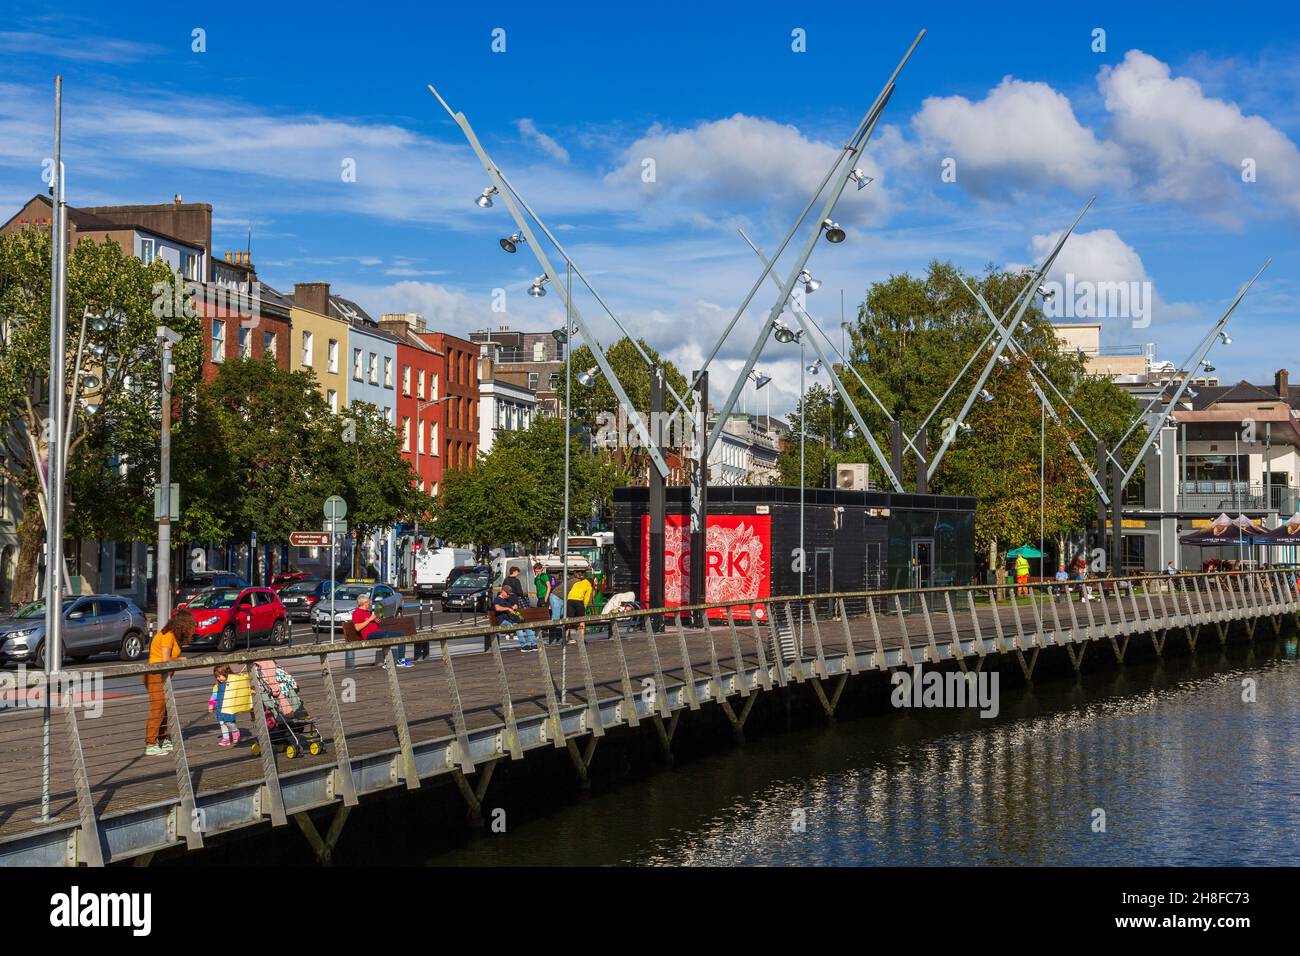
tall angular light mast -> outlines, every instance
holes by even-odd
[[[631,401],[609,362],[599,342],[572,303],[566,285],[560,278],[542,248],[526,217],[522,214],[514,195],[497,167],[488,156],[463,113],[453,111],[431,84],[429,89],[460,128],[478,158],[496,190],[504,201],[521,234],[537,259],[552,287],[564,291],[560,293],[565,300],[566,310],[570,310],[581,335],[592,351],[597,364],[612,388],[659,472],[666,477],[669,469],[661,453],[657,439],[652,436],[643,418]]]
[[[1043,277],[1050,269],[1073,230],[1091,206],[1096,197],[1091,197],[1071,225],[1060,237],[1049,255],[1032,275],[1022,290],[1018,309],[966,400],[952,427],[946,430],[941,446],[927,467],[927,483],[932,481],[943,458],[955,435],[982,389],[988,377],[1018,326],[1032,299],[1032,290],[1036,289]]]

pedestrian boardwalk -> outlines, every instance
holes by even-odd
[[[412,668],[388,670],[369,663],[394,640],[357,653],[358,666],[346,669],[337,645],[315,645],[188,659],[169,665],[103,666],[103,695],[81,695],[69,709],[25,706],[0,711],[0,862],[48,865],[113,862],[182,844],[200,850],[205,837],[269,821],[281,826],[294,815],[319,852],[325,843],[304,812],[327,805],[352,806],[368,794],[451,774],[474,814],[498,759],[522,759],[534,748],[567,748],[581,781],[605,730],[648,722],[667,748],[681,712],[711,706],[722,708],[738,736],[758,695],[792,683],[808,683],[829,715],[852,675],[919,664],[979,670],[988,659],[1007,658],[1030,680],[1041,650],[1061,647],[1077,669],[1089,644],[1122,661],[1132,638],[1149,639],[1160,654],[1173,632],[1194,647],[1204,629],[1225,642],[1232,623],[1240,621],[1251,639],[1262,620],[1278,632],[1283,617],[1300,611],[1294,572],[1267,571],[1108,581],[1086,601],[1041,584],[1016,602],[1009,589],[953,588],[773,598],[756,605],[713,606],[706,626],[690,627],[670,616],[655,633],[648,611],[621,617],[611,637],[609,624],[589,625],[586,643],[543,647],[540,652],[520,653],[508,628],[431,634],[431,657]],[[206,710],[213,664],[271,658],[297,677],[302,698],[323,735],[323,752],[288,759],[240,719],[244,737],[236,748],[221,748],[215,722]],[[144,756],[143,736],[149,704],[138,675],[149,670],[168,672],[181,739],[168,757]],[[442,654],[443,641],[484,634],[491,651],[455,656]],[[45,729],[49,728],[49,773],[45,774]],[[48,776],[48,818],[40,815]]]

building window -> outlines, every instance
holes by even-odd
[[[327,355],[328,369],[329,373],[338,373],[339,369],[338,365],[339,359],[339,341],[330,339],[328,343],[328,351]]]
[[[148,238],[142,238],[140,245],[140,259],[146,265],[151,264],[156,257],[157,251],[156,240]]]
[[[530,372],[528,375],[528,386],[529,390],[536,392],[539,385],[540,375],[536,372]]]
[[[199,258],[198,254],[182,252],[180,256],[181,273],[187,279],[193,281],[199,281]]]
[[[383,410],[383,414],[385,419],[390,425],[395,423],[394,420],[392,408],[386,405]]]
[[[133,564],[132,557],[133,545],[129,542],[116,542],[114,554],[114,589],[118,591],[131,590],[133,583]]]
[[[5,519],[7,515],[7,480],[5,474],[4,468],[6,460],[4,456],[0,456],[0,519]],[[0,582],[3,582],[6,569],[4,563],[0,561]]]
[[[332,414],[338,414],[338,392],[332,388],[327,391],[327,400]]]
[[[402,392],[404,396],[411,396],[411,367],[405,364],[402,369]]]
[[[225,335],[226,323],[222,320],[213,320],[212,325],[211,348],[211,361],[214,363],[220,363],[224,360],[225,350]]]
[[[426,383],[425,370],[422,369],[418,371],[417,378],[417,397],[422,400],[425,398],[425,385]]]
[[[538,341],[534,343],[533,352],[533,361],[537,362],[541,362],[545,360],[545,343],[542,341]]]
[[[378,384],[378,357],[376,353],[369,353],[368,372],[369,384]]]
[[[431,456],[439,457],[438,425],[436,421],[430,424],[430,442],[429,446]]]
[[[425,430],[423,421],[419,421],[417,431],[417,454],[424,454],[426,445],[425,440]],[[2,501],[0,501],[0,508],[3,507]]]
[[[393,359],[386,356],[384,359],[384,386],[389,388],[393,387]]]
[[[313,336],[311,331],[303,331],[302,336],[302,357],[301,364],[305,367],[311,367],[314,361],[313,348]]]
[[[409,416],[404,416],[402,422],[402,429],[403,441],[402,450],[409,453],[411,449],[411,424]]]
[[[246,359],[251,357],[251,340],[250,329],[241,325],[238,332],[238,347],[240,357]]]
[[[361,381],[363,376],[363,354],[361,349],[354,349],[353,352],[353,378],[357,381]]]
[[[269,354],[274,357],[277,357],[276,332],[263,332],[263,354]]]
[[[438,374],[434,373],[431,377],[429,399],[434,400],[438,398],[439,382]]]

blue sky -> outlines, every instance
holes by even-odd
[[[927,4],[920,8],[760,3],[526,6],[501,3],[468,11],[425,4],[242,5],[181,11],[179,5],[67,5],[48,15],[0,2],[0,208],[6,217],[41,186],[41,161],[51,153],[51,78],[65,76],[65,159],[73,205],[168,201],[173,194],[214,204],[216,251],[242,247],[249,224],[260,277],[282,290],[299,281],[327,281],[374,312],[417,311],[452,333],[499,325],[544,330],[562,322],[557,295],[535,301],[523,292],[540,269],[526,250],[508,257],[495,242],[514,228],[502,204],[483,211],[471,203],[487,180],[462,136],[424,87],[431,82],[472,122],[484,145],[627,325],[689,371],[709,349],[759,271],[736,228],[772,250],[919,28],[928,29],[860,165],[877,180],[838,206],[849,242],[819,245],[809,265],[824,284],[808,307],[837,340],[841,288],[850,314],[868,283],[942,258],[969,269],[1032,262],[1093,193],[1099,198],[1058,261],[1057,278],[1152,283],[1151,326],[1103,316],[1104,345],[1155,342],[1158,356],[1178,363],[1265,257],[1274,262],[1232,319],[1233,344],[1212,353],[1221,378],[1264,380],[1290,361],[1300,295],[1300,20],[1291,4],[1180,4],[1177,14],[1090,3],[1086,13],[1058,12],[1043,4]],[[714,392],[727,386],[773,300],[769,286],[739,325],[713,369]],[[797,392],[798,355],[770,344],[758,367],[774,375],[772,411],[786,407]],[[576,301],[607,344],[618,333],[590,296]],[[641,182],[641,161],[655,158],[656,183]],[[505,53],[491,52],[493,29],[505,29]],[[956,160],[956,182],[940,180],[943,160]],[[806,31],[806,53],[792,50],[792,30]],[[496,288],[506,289],[504,314],[491,311]],[[1242,161],[1253,160],[1255,181],[1242,182]],[[204,30],[205,51],[194,52],[193,30]],[[1093,51],[1096,28],[1105,31],[1105,52]],[[354,183],[341,175],[347,159],[356,161]]]

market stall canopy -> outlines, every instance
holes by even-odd
[[[1297,513],[1276,528],[1268,532],[1264,543],[1281,546],[1289,546],[1300,545],[1300,513]]]
[[[1235,519],[1231,519],[1224,513],[1214,520],[1208,528],[1201,529],[1179,537],[1180,543],[1191,546],[1206,547],[1222,546],[1229,547],[1269,543],[1266,530],[1241,514]]]
[[[1031,546],[1025,545],[1007,552],[1005,556],[1011,558],[1022,556],[1028,559],[1041,559],[1046,555]]]

